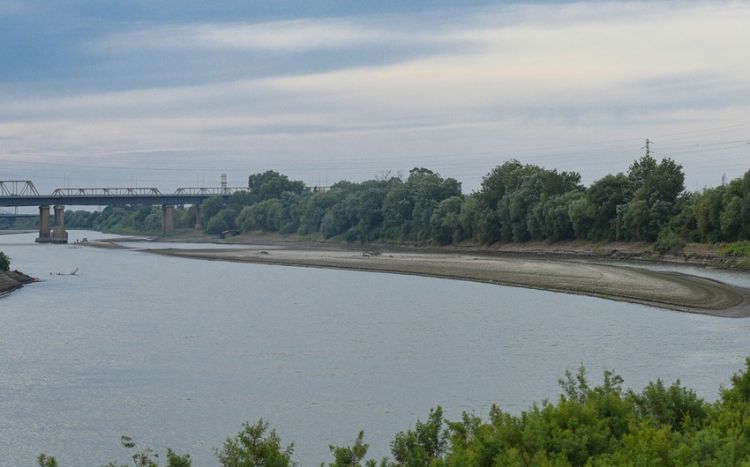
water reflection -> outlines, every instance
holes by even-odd
[[[750,353],[750,319],[733,320],[678,313],[594,298],[466,282],[388,274],[204,261],[157,256],[145,252],[33,244],[34,234],[18,236],[0,236],[0,244],[12,257],[16,268],[45,279],[0,301],[0,465],[31,465],[39,452],[55,453],[63,465],[96,465],[126,456],[118,445],[120,435],[129,434],[157,448],[170,447],[193,454],[196,465],[215,465],[211,449],[239,430],[242,422],[263,417],[271,421],[286,441],[296,441],[298,458],[305,466],[329,459],[328,445],[348,443],[364,428],[373,456],[387,455],[388,440],[440,403],[451,418],[466,410],[482,414],[495,402],[513,412],[525,408],[533,401],[557,396],[557,379],[565,369],[584,364],[595,377],[605,368],[614,368],[634,388],[660,376],[670,381],[679,378],[707,398],[716,398],[718,385],[742,367],[744,357]],[[112,238],[92,232],[71,232],[71,238]],[[80,276],[49,276],[49,272],[68,271],[78,266]]]

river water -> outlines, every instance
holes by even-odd
[[[331,460],[328,444],[350,444],[361,428],[374,456],[388,455],[388,443],[397,431],[408,429],[439,403],[453,419],[463,411],[485,415],[493,402],[516,414],[534,402],[559,396],[558,377],[584,364],[594,382],[600,382],[603,369],[611,368],[624,377],[626,386],[638,389],[658,376],[669,382],[678,379],[711,401],[750,355],[750,320],[706,317],[595,298],[468,282],[390,274],[205,261],[158,256],[139,251],[33,244],[34,234],[0,236],[0,248],[12,257],[14,267],[44,280],[0,299],[0,466],[33,466],[40,451],[56,455],[63,466],[86,466],[128,460],[128,453],[118,445],[121,434],[133,436],[140,445],[191,453],[197,466],[216,465],[213,449],[240,430],[243,422],[265,418],[278,430],[284,442],[295,442],[295,459],[308,466]],[[70,238],[100,238],[102,234],[73,231]],[[747,284],[747,275],[722,273],[729,280]],[[79,268],[76,276],[49,275]]]

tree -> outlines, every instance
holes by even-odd
[[[329,448],[334,456],[334,462],[327,465],[330,467],[361,467],[370,445],[364,443],[364,432],[360,431],[353,446],[340,447],[331,445]],[[364,462],[364,466],[369,467],[375,467],[379,464],[374,460],[369,460]],[[380,464],[381,467],[389,467],[388,459],[383,459]]]
[[[428,465],[432,462],[441,459],[447,448],[448,438],[444,423],[442,407],[438,406],[430,411],[427,422],[417,421],[414,429],[398,433],[391,443],[391,452],[398,465],[406,467],[418,467]]]
[[[627,204],[622,220],[624,238],[630,240],[640,240],[653,241],[657,239],[659,233],[676,211],[675,207],[678,196],[684,189],[684,174],[680,165],[676,164],[673,160],[666,158],[657,164],[655,160],[647,155],[632,164],[629,171],[628,176],[635,190],[632,200]]]
[[[301,194],[305,189],[305,184],[301,181],[291,181],[287,176],[274,171],[270,170],[263,173],[254,174],[249,176],[248,185],[250,192],[250,198],[256,202],[274,198],[279,199],[284,192],[291,192],[297,194]]]
[[[211,219],[220,211],[224,208],[224,201],[221,197],[217,196],[211,196],[204,201],[201,205],[202,220],[202,224],[206,226],[210,223]]]
[[[282,449],[281,440],[274,429],[269,430],[269,424],[262,419],[254,424],[245,423],[242,430],[236,437],[227,439],[221,450],[216,449],[216,455],[221,465],[225,467],[286,467],[296,465],[292,460],[294,448],[292,444]]]
[[[594,182],[586,191],[588,212],[579,214],[578,220],[582,222],[584,214],[590,221],[589,231],[581,237],[593,240],[614,240],[616,236],[616,220],[618,207],[628,204],[633,195],[631,179],[620,173],[616,175],[608,175]],[[579,223],[579,231],[584,232]]]
[[[440,244],[459,243],[463,238],[462,228],[460,216],[464,200],[463,196],[453,196],[440,202],[434,211],[431,220],[431,237]]]
[[[125,448],[129,450],[135,451],[132,457],[133,463],[135,467],[159,467],[159,456],[152,448],[148,448],[140,449],[133,439],[128,436],[121,436],[121,445]],[[189,454],[179,455],[170,449],[167,449],[167,462],[166,467],[191,467],[192,462]],[[128,467],[128,465],[111,462],[103,467]],[[44,467],[54,467],[52,466],[41,466]]]
[[[37,461],[39,467],[58,467],[59,465],[57,462],[55,457],[47,455],[43,453],[38,456]]]

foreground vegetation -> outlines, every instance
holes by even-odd
[[[413,429],[396,434],[390,444],[391,458],[366,460],[369,446],[364,442],[364,433],[360,432],[351,446],[330,446],[333,459],[328,465],[333,467],[356,466],[386,467],[451,466],[727,466],[750,465],[750,358],[745,369],[732,377],[730,387],[721,389],[719,401],[708,403],[677,382],[668,387],[660,381],[648,384],[640,393],[622,389],[623,379],[611,372],[605,372],[602,384],[591,387],[583,369],[560,380],[563,392],[557,401],[536,404],[519,415],[507,414],[497,407],[492,407],[487,420],[465,413],[459,420],[447,421],[440,406],[431,411],[425,422],[417,421]],[[226,440],[222,447],[215,451],[219,465],[226,467],[257,466],[295,466],[293,443],[285,447],[280,437],[264,420],[253,424],[246,424],[238,435]],[[158,455],[150,449],[140,449],[131,438],[123,437],[123,446],[131,451],[134,464],[138,467],[158,467]],[[178,455],[170,450],[165,457],[167,467],[186,467],[191,465],[190,455]],[[54,458],[42,454],[37,461],[41,467],[54,467],[58,465]],[[116,467],[121,464],[111,463],[104,467]]]
[[[511,160],[497,167],[484,177],[480,190],[469,195],[462,194],[460,182],[423,168],[414,168],[406,178],[385,176],[359,183],[341,181],[325,191],[309,187],[274,171],[250,175],[248,192],[235,193],[226,204],[218,197],[207,200],[202,207],[202,223],[208,233],[218,233],[227,230],[264,231],[357,242],[385,240],[445,244],[469,241],[485,244],[534,240],[642,241],[655,242],[655,247],[660,253],[679,252],[687,242],[730,242],[750,240],[750,171],[726,185],[695,193],[685,192],[683,168],[670,159],[657,160],[646,156],[632,163],[627,172],[606,176],[587,187],[582,186],[579,173],[552,170]],[[155,207],[109,207],[100,212],[66,212],[66,225],[72,228],[90,228],[108,231],[157,233],[161,227],[161,212]],[[177,227],[189,228],[195,225],[196,211],[193,207],[177,210],[175,221]]]
[[[10,260],[6,254],[4,252],[0,251],[0,272],[8,272],[10,269]]]

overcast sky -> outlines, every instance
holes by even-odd
[[[476,189],[489,169],[511,158],[552,168],[580,171],[586,184],[605,174],[622,171],[641,154],[646,137],[654,140],[655,157],[672,157],[686,168],[688,189],[718,185],[724,172],[731,179],[750,169],[750,2],[553,2],[284,0],[242,1],[68,1],[0,0],[0,179],[31,178],[44,192],[59,186],[157,186],[166,191],[177,186],[218,185],[220,173],[227,173],[231,185],[245,185],[247,174],[274,168],[312,185],[332,183],[340,179],[361,180],[422,165],[463,182],[466,193]]]

